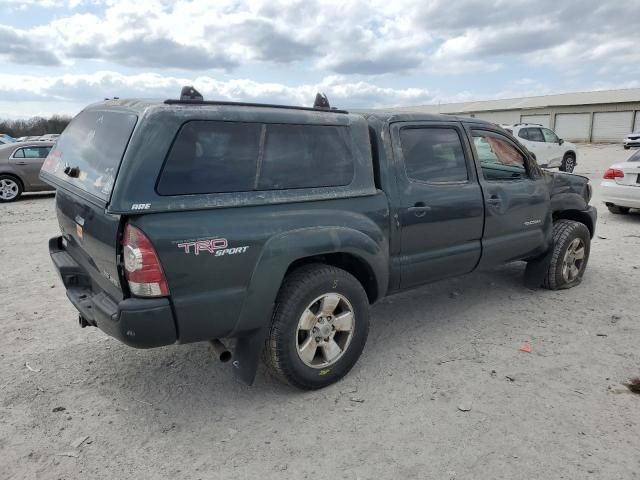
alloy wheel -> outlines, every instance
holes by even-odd
[[[578,276],[584,262],[585,254],[585,242],[580,238],[575,238],[569,245],[565,253],[562,268],[562,275],[565,282],[570,283],[574,281]]]
[[[318,297],[308,305],[299,319],[297,331],[297,352],[301,360],[308,366],[314,368],[325,368],[336,363],[346,351],[354,334],[355,318],[353,308],[349,301],[342,295],[335,293],[328,293]]]
[[[9,178],[0,179],[0,197],[4,200],[12,200],[18,196],[19,191],[19,187],[17,183],[13,180]]]

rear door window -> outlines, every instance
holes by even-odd
[[[400,137],[406,173],[408,178],[415,181],[436,183],[451,182],[463,182],[468,179],[468,175],[463,147],[459,135],[455,129],[445,128],[401,128]]]
[[[630,157],[629,157],[627,161],[630,162],[640,162],[640,151],[638,151],[635,153]]]
[[[269,124],[241,122],[191,121],[183,125],[178,134],[170,151],[158,182],[157,190],[160,195],[176,195],[216,193],[340,186],[350,184],[353,178],[354,169],[350,146],[349,127],[317,125]]]
[[[526,128],[521,130],[520,135],[521,137],[530,140],[528,141],[541,142],[545,142],[545,139],[540,128]]]
[[[26,147],[15,152],[14,157],[17,158],[22,158],[41,159],[46,158],[50,151],[52,147]]]
[[[100,199],[107,200],[111,192],[118,169],[137,120],[137,115],[125,112],[89,110],[82,112],[74,118],[59,138],[55,146],[44,163],[43,171],[54,176],[60,181],[71,184]],[[72,168],[77,167],[79,172],[77,177],[71,177],[63,173],[66,167]]]

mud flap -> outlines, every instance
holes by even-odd
[[[234,378],[238,381],[249,386],[253,385],[262,353],[269,325],[268,323],[265,327],[253,331],[238,338],[233,355],[232,366]]]
[[[533,289],[540,288],[548,271],[553,253],[553,248],[551,248],[548,253],[536,259],[527,262],[524,281],[526,287]]]

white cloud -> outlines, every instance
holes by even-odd
[[[306,84],[292,87],[276,83],[263,83],[245,79],[220,80],[207,76],[191,78],[181,78],[151,73],[128,75],[106,71],[102,71],[92,74],[37,77],[24,75],[0,74],[0,98],[6,102],[21,102],[27,104],[39,102],[40,110],[33,111],[31,105],[28,111],[13,112],[10,116],[56,113],[48,103],[54,103],[59,112],[62,104],[62,113],[76,113],[85,105],[110,97],[131,98],[177,98],[183,85],[193,85],[208,99],[276,103],[311,106],[317,92],[325,92],[333,106],[345,108],[364,107],[386,107],[426,103],[434,100],[428,90],[415,88],[397,89],[377,86],[367,82],[350,82],[343,77],[335,76],[327,77],[317,84]]]
[[[210,93],[225,98],[310,103],[317,88],[325,88],[344,105],[395,105],[429,101],[430,93],[422,87],[455,78],[451,87],[465,92],[444,92],[449,99],[490,91],[487,95],[518,90],[518,85],[510,85],[518,76],[535,76],[539,90],[558,90],[570,85],[608,83],[608,78],[625,74],[621,82],[636,79],[640,73],[640,30],[632,19],[640,17],[640,0],[627,0],[624,5],[598,0],[430,0],[426,2],[407,0],[133,0],[0,0],[0,11],[40,9],[36,18],[47,18],[39,25],[19,28],[8,14],[0,19],[0,59],[5,71],[20,71],[37,73],[38,77],[23,76],[23,85],[32,85],[32,90],[11,91],[12,98],[27,97],[76,106],[103,96],[175,96],[177,86],[197,80]],[[121,71],[69,76],[58,75],[64,66],[70,73],[97,69]],[[55,75],[45,75],[40,67],[56,67]],[[479,78],[497,83],[478,87]],[[259,82],[260,78],[276,78],[279,83]],[[318,85],[296,79],[322,79]],[[168,71],[174,76],[143,73]],[[494,72],[504,73],[505,81],[500,80]],[[0,87],[0,93],[8,95],[11,90]],[[231,75],[253,79],[229,79]],[[548,86],[545,77],[555,78]]]

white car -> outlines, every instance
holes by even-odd
[[[628,134],[625,138],[624,141],[624,149],[630,149],[631,147],[635,147],[640,146],[640,131],[639,131]]]
[[[551,129],[543,127],[538,124],[523,123],[503,127],[513,135],[523,145],[534,155],[537,162],[541,167],[552,168],[558,168],[562,171],[568,172],[572,172],[577,164],[577,150],[576,145],[559,138]]]
[[[614,164],[604,173],[604,179],[601,183],[601,191],[604,202],[611,213],[618,214],[625,214],[629,212],[630,208],[640,208],[640,150],[629,157],[626,162]]]
[[[16,141],[14,138],[6,134],[0,134],[0,145],[12,143],[15,143]]]

